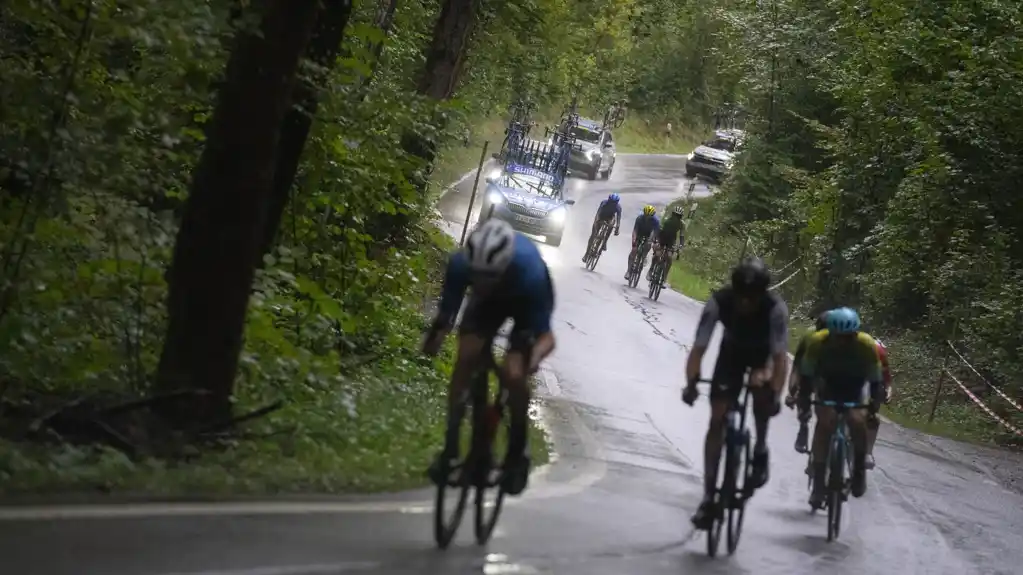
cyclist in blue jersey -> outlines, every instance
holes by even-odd
[[[629,278],[629,266],[632,261],[640,242],[645,239],[652,240],[646,242],[640,262],[645,260],[653,242],[653,236],[660,232],[660,223],[655,213],[655,208],[651,205],[647,205],[643,208],[643,212],[635,219],[632,237],[632,248],[628,257],[625,278],[627,281]]]
[[[602,222],[606,222],[610,224],[614,219],[614,235],[619,235],[621,219],[621,215],[620,196],[616,193],[612,193],[604,200],[602,200],[596,212],[594,220],[591,229],[591,235],[587,243],[587,247],[598,232]],[[606,238],[602,246],[602,251],[606,251]],[[585,262],[587,254],[585,252],[581,260]]]
[[[430,468],[430,477],[435,483],[445,480],[440,471],[445,457],[452,463],[457,463],[459,439],[457,423],[464,417],[464,405],[462,401],[473,373],[479,368],[488,344],[508,317],[514,321],[507,352],[498,373],[509,394],[508,403],[511,413],[511,426],[507,457],[504,463],[502,485],[509,495],[518,495],[525,489],[529,471],[526,436],[529,390],[527,379],[553,350],[556,344],[550,327],[555,298],[549,271],[537,247],[523,235],[515,232],[507,222],[490,218],[469,236],[464,249],[453,254],[448,264],[438,313],[424,341],[423,352],[434,356],[452,328],[468,287],[472,292],[461,320],[456,361],[448,397],[448,430],[444,449]]]

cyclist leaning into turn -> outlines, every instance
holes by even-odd
[[[423,352],[434,356],[452,327],[467,288],[473,288],[459,328],[457,356],[448,396],[449,420],[444,449],[430,468],[430,478],[437,483],[444,481],[441,462],[458,458],[459,423],[464,416],[464,396],[473,373],[480,368],[486,348],[507,318],[514,322],[505,359],[499,371],[500,378],[508,391],[511,429],[502,482],[506,493],[517,496],[524,490],[528,479],[529,461],[526,451],[526,433],[529,392],[527,378],[554,349],[555,343],[551,328],[551,317],[554,305],[553,287],[548,268],[536,246],[504,221],[490,218],[469,236],[464,249],[453,254],[448,264],[438,313],[424,341]]]
[[[645,205],[643,211],[635,220],[632,235],[632,248],[628,256],[625,279],[628,280],[631,263],[641,242],[646,239],[652,239],[654,235],[660,231],[660,223],[655,214],[655,208],[651,205]],[[644,252],[640,256],[640,261],[644,261],[649,251],[651,242],[647,242],[644,248]]]
[[[882,381],[882,366],[876,341],[869,335],[860,331],[860,318],[856,311],[845,307],[829,311],[826,320],[826,328],[809,336],[799,367],[801,379],[805,384],[820,379],[815,388],[819,399],[840,402],[867,403],[871,389],[878,388]],[[829,440],[838,421],[834,408],[819,405],[816,410],[817,422],[814,432],[813,449],[813,486],[810,504],[816,508],[822,507],[825,494],[826,456]],[[852,495],[860,498],[866,491],[866,415],[863,408],[848,411],[848,424],[853,446]]]
[[[788,334],[788,310],[784,300],[769,290],[770,274],[764,263],[756,258],[748,258],[732,270],[731,285],[715,291],[705,305],[699,321],[694,343],[686,364],[687,383],[682,395],[683,401],[692,406],[698,395],[697,387],[702,361],[717,322],[723,323],[724,331],[713,374],[710,395],[711,416],[704,448],[704,498],[692,521],[698,529],[709,529],[716,514],[713,502],[727,411],[742,391],[746,369],[751,369],[749,380],[753,401],[753,411],[756,422],[756,443],[754,448],[752,486],[757,489],[767,483],[769,465],[767,443],[768,423],[780,410],[780,397],[788,368],[787,344]],[[764,382],[769,373],[770,384],[765,387]]]
[[[684,223],[683,221],[684,211],[681,205],[677,205],[673,210],[672,214],[664,220],[656,236],[656,240],[653,250],[654,253],[653,258],[661,257],[662,252],[666,250],[673,250],[677,244],[680,250],[684,245]],[[665,257],[665,265],[664,278],[667,278],[673,263],[671,257]],[[648,271],[647,278],[649,281],[653,266]]]
[[[602,200],[597,209],[591,229],[591,234],[587,244],[587,250],[582,257],[582,261],[586,261],[590,244],[599,231],[602,222],[606,222],[610,225],[613,219],[614,229],[614,235],[619,235],[621,220],[621,215],[620,196],[616,193],[612,193],[604,200]],[[602,246],[602,251],[606,251],[606,238]]]

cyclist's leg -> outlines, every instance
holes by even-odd
[[[528,405],[530,397],[528,382],[528,368],[535,338],[531,332],[521,330],[515,327],[509,338],[509,347],[501,367],[501,381],[508,391],[508,404],[511,424],[507,458],[505,462],[505,491],[511,495],[518,495],[525,489],[528,480],[529,460],[526,452],[527,446]]]
[[[768,357],[761,358],[753,356],[752,360],[744,363],[751,368],[751,379],[756,376],[762,383],[758,386],[752,387],[753,412],[756,431],[756,440],[753,456],[753,475],[751,479],[752,487],[757,488],[761,487],[767,483],[769,476],[769,454],[767,442],[770,421],[774,415],[775,403],[774,390],[770,387],[771,369],[771,364]]]
[[[465,409],[464,397],[475,370],[479,368],[485,345],[499,328],[502,322],[496,320],[486,301],[473,297],[468,302],[459,328],[457,354],[449,388],[448,401],[448,422],[443,450],[438,456],[438,460],[431,466],[430,475],[434,481],[440,481],[441,460],[446,459],[451,460],[458,457],[459,435],[459,428]]]
[[[813,387],[813,383],[809,381],[801,381],[797,391],[797,397],[796,401],[797,409],[797,415],[799,423],[799,429],[797,433],[796,450],[801,453],[806,452],[808,446],[809,432],[809,422],[812,416],[811,406]]]
[[[873,454],[873,450],[877,437],[880,425],[880,419],[877,412],[884,399],[885,393],[883,385],[879,384],[872,384],[871,388],[872,408],[868,414],[866,422],[867,426],[867,446],[866,469],[872,469],[875,465]]]
[[[824,501],[824,479],[826,474],[827,456],[830,440],[832,436],[836,422],[836,414],[834,408],[823,406],[817,406],[816,411],[817,420],[814,430],[812,449],[813,473],[813,492],[811,496],[811,503],[819,504]],[[827,382],[821,382],[817,388],[819,399],[823,401],[840,400],[840,394],[835,393],[832,386]]]
[[[867,416],[867,409],[855,409],[849,411],[847,419],[853,450],[852,492],[855,497],[860,497],[866,492],[866,474],[867,432],[866,420]],[[858,386],[851,386],[843,391],[847,398],[843,401],[866,403],[870,398],[869,384],[865,383]]]
[[[743,384],[744,368],[735,361],[736,358],[733,347],[723,342],[719,350],[710,391],[711,415],[704,446],[704,498],[692,521],[697,528],[708,529],[714,516],[713,497],[716,489],[719,464],[724,437],[726,415],[730,405],[738,396]]]

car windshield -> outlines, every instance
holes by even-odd
[[[532,193],[550,198],[554,198],[556,193],[554,188],[551,183],[540,179],[534,176],[523,174],[508,174],[505,183],[507,186],[522,189]]]
[[[576,139],[591,143],[598,143],[601,135],[597,132],[581,127],[573,127],[570,131],[571,136]]]
[[[715,149],[735,153],[736,141],[731,139],[721,138],[715,138],[704,143],[705,146]]]

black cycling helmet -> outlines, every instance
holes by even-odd
[[[815,323],[815,327],[817,331],[825,329],[827,324],[827,320],[830,310],[825,310],[819,314],[816,318]]]
[[[770,273],[766,265],[761,259],[754,257],[748,257],[736,266],[731,272],[731,286],[737,295],[756,296],[766,292],[770,282]]]

